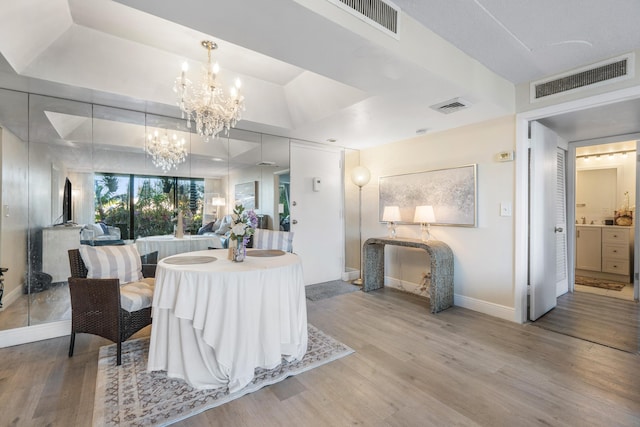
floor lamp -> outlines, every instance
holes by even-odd
[[[351,173],[351,179],[353,183],[359,187],[359,209],[358,213],[359,225],[359,241],[360,263],[360,267],[359,278],[353,281],[353,284],[361,286],[363,283],[363,266],[362,239],[362,187],[368,183],[370,179],[370,172],[365,166],[356,166]]]

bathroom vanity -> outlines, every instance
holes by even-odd
[[[632,281],[633,265],[634,226],[624,226],[592,225],[584,224],[576,226],[576,275],[588,276],[628,283]]]

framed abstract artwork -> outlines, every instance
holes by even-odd
[[[477,164],[465,166],[383,177],[379,177],[379,220],[383,223],[382,219],[385,206],[396,206],[400,208],[401,223],[409,224],[413,223],[415,208],[419,206],[430,205],[434,208],[435,220],[434,225],[445,225],[475,227],[477,223]]]
[[[240,204],[246,209],[257,209],[258,207],[257,190],[258,192],[258,181],[252,181],[247,183],[235,184],[235,203]]]

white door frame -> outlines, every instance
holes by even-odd
[[[623,101],[640,98],[640,86],[618,90],[603,94],[520,113],[516,115],[516,147],[515,182],[515,201],[514,284],[514,321],[524,324],[527,320],[527,297],[528,263],[529,254],[528,249],[528,225],[529,221],[528,214],[529,209],[528,166],[528,150],[529,146],[528,133],[528,126],[530,121],[536,120],[561,114],[590,108],[612,104]],[[639,257],[636,253],[634,258]]]

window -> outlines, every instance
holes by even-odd
[[[167,235],[173,233],[178,208],[183,212],[184,232],[195,234],[202,225],[202,213],[204,189],[204,179],[198,179],[158,176],[124,175],[96,173],[94,178],[95,196],[95,220],[120,228],[122,237],[126,239],[156,235]]]

